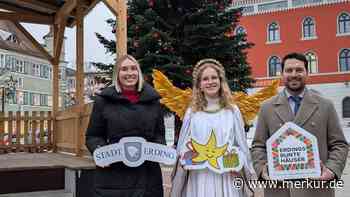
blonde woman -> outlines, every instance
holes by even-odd
[[[244,155],[244,168],[250,173],[254,173],[244,131],[244,125],[241,114],[237,106],[232,102],[231,93],[225,75],[224,67],[217,61],[213,59],[205,59],[198,62],[195,66],[193,72],[193,99],[191,105],[187,111],[184,118],[177,149],[180,156],[180,163],[186,174],[186,179],[183,183],[176,182],[176,176],[173,183],[172,197],[201,197],[205,196],[216,197],[239,197],[244,196],[244,192],[240,189],[235,189],[233,181],[236,176],[238,176],[238,172],[229,172],[219,173],[210,168],[198,169],[190,168],[186,159],[188,155],[192,140],[201,144],[210,143],[213,133],[215,136],[215,146],[222,147],[226,144],[228,149],[232,146],[237,146]],[[219,165],[216,160],[209,159],[201,162],[207,162],[214,166]],[[208,154],[208,159],[212,156]]]
[[[158,93],[148,84],[143,80],[139,62],[129,54],[120,58],[117,64],[115,80],[115,86],[107,87],[97,94],[86,133],[86,146],[92,154],[96,148],[110,144],[118,143],[121,138],[126,137],[141,137],[150,142],[164,144],[165,142],[165,130],[159,101],[160,97]],[[127,197],[131,196],[144,197],[163,197],[162,175],[159,164],[154,162],[147,161],[138,167],[129,167],[120,162],[114,163],[107,167],[103,168],[97,167],[95,172],[94,189],[94,197]]]

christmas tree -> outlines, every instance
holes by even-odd
[[[140,63],[146,79],[150,79],[150,75],[153,68],[159,69],[170,78],[176,86],[182,88],[191,87],[192,75],[192,68],[195,63],[201,59],[206,58],[213,58],[218,60],[224,65],[230,87],[234,91],[244,91],[251,86],[253,80],[251,77],[251,69],[247,63],[246,58],[247,53],[246,49],[252,48],[252,43],[247,42],[245,33],[235,35],[234,31],[237,25],[241,13],[239,9],[230,9],[231,1],[227,0],[130,0],[128,3],[128,15],[127,19],[128,27],[128,53],[134,56]],[[108,53],[115,53],[115,41],[106,39],[100,34],[96,33],[99,40],[105,47]],[[95,64],[101,69],[106,70],[112,70],[113,65],[106,65],[102,63]],[[110,19],[106,22],[114,29],[117,25],[115,20]]]

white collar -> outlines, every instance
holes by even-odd
[[[294,96],[292,95],[288,92],[286,88],[285,87],[284,92],[287,98],[289,98],[290,96]],[[296,95],[302,98],[304,97],[306,88],[304,88],[304,90],[298,95]]]

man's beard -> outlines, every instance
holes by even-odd
[[[297,78],[293,78],[289,80],[288,80],[286,84],[285,85],[287,89],[293,92],[301,92],[303,91],[305,87],[305,82],[301,79]],[[291,83],[288,81],[294,81],[292,80],[297,81],[299,81],[297,82],[301,84],[297,87],[296,88],[288,84]]]

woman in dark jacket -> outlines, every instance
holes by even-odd
[[[159,101],[160,97],[158,93],[149,85],[143,81],[142,75],[139,64],[132,56],[127,55],[119,59],[117,65],[115,86],[105,88],[100,94],[96,96],[89,124],[86,133],[86,144],[91,154],[98,147],[114,143],[118,143],[121,138],[134,136],[141,137],[150,142],[165,144],[165,130]],[[162,177],[159,164],[150,161],[146,161],[138,167],[129,167],[121,162],[114,163],[107,167],[103,168],[97,167],[95,175],[95,197],[163,197]]]

